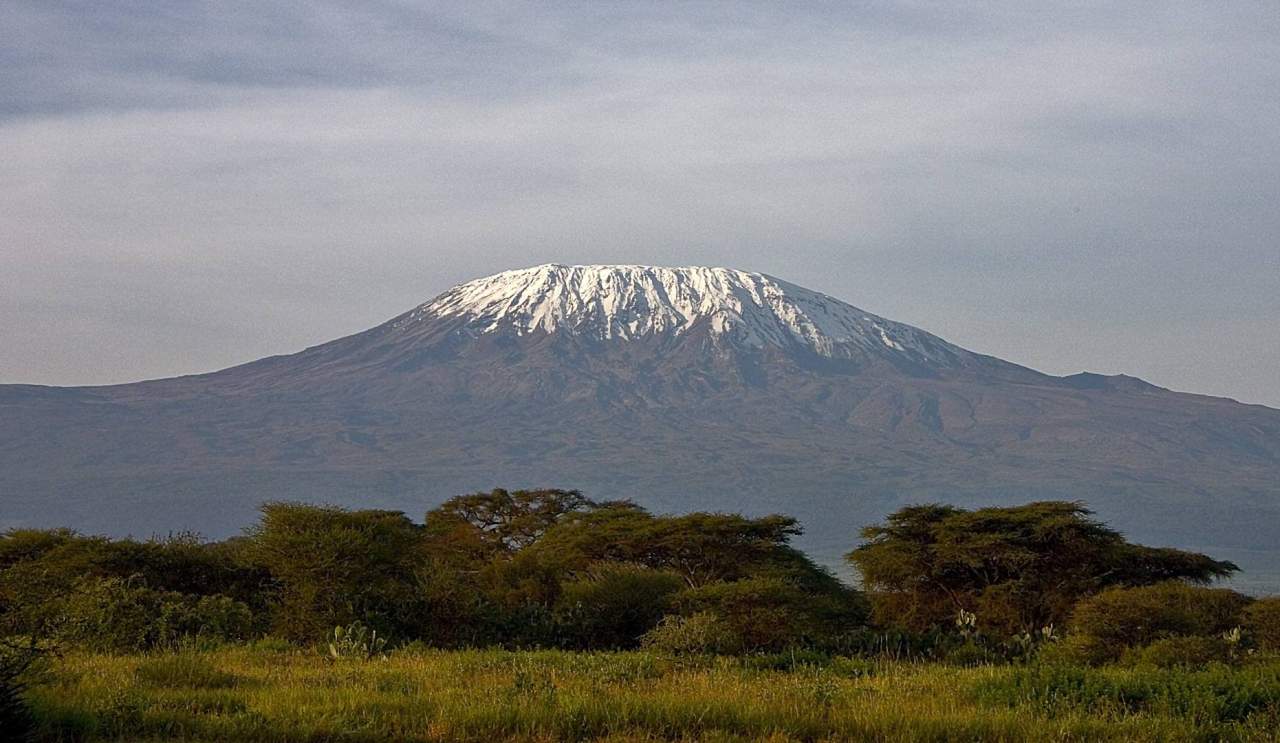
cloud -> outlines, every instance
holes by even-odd
[[[1126,371],[1171,386],[1278,404],[1280,289],[1277,144],[1277,18],[1262,5],[1135,4],[1071,10],[998,3],[943,10],[911,3],[871,3],[840,10],[786,10],[765,4],[360,5],[265,3],[10,3],[0,14],[0,237],[6,271],[0,277],[0,347],[29,349],[23,356],[0,356],[0,380],[85,383],[200,371],[314,343],[376,323],[467,277],[545,261],[724,264],[767,271],[927,328],[966,346],[1052,371]]]

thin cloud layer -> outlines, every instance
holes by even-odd
[[[548,261],[727,265],[772,273],[933,331],[961,345],[1054,372],[1126,372],[1169,386],[1280,406],[1274,371],[1280,367],[1280,148],[1273,128],[1280,119],[1280,18],[1269,4],[1133,4],[1067,9],[994,4],[966,11],[889,3],[820,12],[784,10],[767,5],[573,4],[527,6],[289,3],[18,3],[0,6],[0,315],[0,382],[102,383],[208,370],[363,330],[470,276]]]

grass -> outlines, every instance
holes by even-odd
[[[1280,724],[1280,667],[1178,671],[1020,667],[953,668],[939,665],[875,664],[855,659],[796,666],[787,659],[673,659],[645,653],[594,653],[419,650],[393,653],[384,660],[333,662],[313,653],[261,646],[159,655],[119,656],[72,654],[56,660],[30,694],[41,741],[217,741],[615,741],[940,741],[1111,740],[1122,741],[1276,740]]]

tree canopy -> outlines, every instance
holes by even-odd
[[[47,636],[70,645],[115,650],[152,649],[196,639],[231,641],[270,634],[305,644],[333,634],[335,625],[363,623],[385,636],[443,647],[502,645],[510,647],[629,648],[643,643],[677,652],[778,652],[791,648],[847,651],[895,635],[911,643],[965,643],[974,633],[953,624],[961,610],[976,615],[985,651],[1053,622],[1089,638],[1111,658],[1147,642],[1188,643],[1184,637],[1240,624],[1259,647],[1274,647],[1276,608],[1266,603],[1245,611],[1248,601],[1230,591],[1192,587],[1236,571],[1235,565],[1190,552],[1131,544],[1077,503],[1051,502],[973,510],[940,505],[910,506],[861,531],[865,541],[847,556],[862,574],[865,593],[844,583],[790,544],[801,528],[790,516],[722,513],[654,514],[629,501],[593,501],[575,490],[497,490],[458,496],[429,511],[421,525],[399,511],[357,510],[290,502],[265,503],[259,521],[239,537],[210,544],[189,533],[145,541],[85,536],[66,530],[12,530],[0,535],[0,635]],[[1210,604],[1216,607],[1212,623],[1183,621]],[[1133,626],[1132,637],[1112,638],[1105,626]]]
[[[413,571],[423,531],[401,512],[377,510],[356,511],[290,502],[278,502],[262,505],[260,523],[249,530],[243,549],[244,558],[265,568],[276,582],[278,594],[273,624],[276,631],[288,637],[315,637],[337,625],[359,620],[383,627],[398,626],[413,609],[411,599]]]
[[[1190,552],[1131,544],[1118,532],[1092,518],[1092,512],[1077,502],[1046,501],[1011,507],[994,507],[971,510],[935,504],[906,507],[890,515],[885,522],[862,529],[864,543],[846,556],[862,575],[876,622],[917,631],[949,625],[959,610],[975,612],[990,629],[1011,633],[1063,622],[1078,599],[1109,587],[1146,585],[1169,579],[1202,584],[1237,571],[1235,564]]]

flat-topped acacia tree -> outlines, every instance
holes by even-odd
[[[910,506],[891,514],[884,523],[862,529],[864,543],[846,556],[861,574],[876,624],[917,631],[949,626],[961,609],[976,613],[984,629],[1009,634],[1064,622],[1077,600],[1109,587],[1146,585],[1166,580],[1206,583],[1239,570],[1235,564],[1192,552],[1131,544],[1118,532],[1092,518],[1092,512],[1077,502],[1047,501],[1012,507],[995,507],[972,510],[937,504]]]

